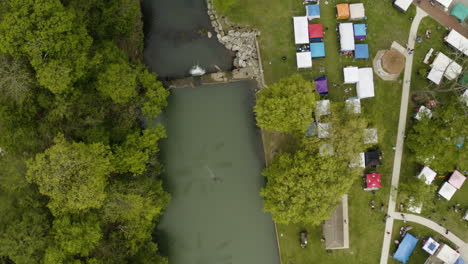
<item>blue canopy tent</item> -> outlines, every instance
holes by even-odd
[[[314,43],[310,43],[310,47],[311,57],[314,58],[320,58],[325,57],[325,47],[323,42],[312,42]]]
[[[355,47],[355,58],[358,59],[368,59],[369,57],[369,55],[368,44],[356,44]]]
[[[367,24],[359,23],[360,24],[355,24],[353,25],[354,29],[354,38],[357,39],[362,39],[366,38],[367,34]]]
[[[320,18],[320,9],[319,4],[315,4],[311,5],[307,5],[306,8],[306,12],[308,20],[311,20],[316,18]]]
[[[460,256],[454,264],[465,264],[465,262],[463,258],[461,257]]]
[[[409,259],[409,258],[413,251],[418,241],[418,239],[410,234],[411,233],[406,233],[406,234],[402,241],[399,245],[397,251],[394,253],[393,258],[403,263],[407,263]]]
[[[312,122],[310,126],[308,127],[306,131],[306,135],[309,137],[317,136],[318,135],[318,131],[317,122]]]

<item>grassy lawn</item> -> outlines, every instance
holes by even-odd
[[[368,38],[361,43],[368,43],[371,58],[367,60],[357,60],[340,55],[337,34],[335,30],[337,23],[335,5],[344,1],[329,0],[326,6],[322,0],[321,9],[321,18],[310,22],[323,24],[325,31],[326,58],[313,60],[313,68],[298,71],[296,67],[292,17],[305,15],[305,9],[301,1],[291,0],[259,0],[255,1],[243,0],[214,0],[218,10],[227,10],[226,14],[233,22],[254,27],[262,31],[259,40],[266,83],[270,84],[299,71],[308,81],[325,73],[329,81],[329,98],[333,101],[341,101],[356,95],[354,85],[348,86],[340,85],[343,83],[342,68],[350,65],[372,67],[372,60],[378,50],[389,48],[393,40],[405,46],[411,23],[410,17],[414,16],[416,8],[412,7],[404,15],[393,8],[390,1],[363,0],[350,2],[361,2],[365,5],[368,27]],[[369,204],[373,198],[377,204],[388,202],[394,154],[392,148],[396,141],[396,133],[400,107],[402,75],[398,81],[386,82],[374,76],[375,91],[376,97],[362,100],[363,113],[369,120],[372,127],[378,128],[379,146],[384,154],[383,164],[377,170],[382,173],[383,188],[375,194],[362,191],[362,181],[357,181],[349,192],[349,200],[350,250],[337,250],[327,254],[320,240],[321,227],[295,225],[277,225],[281,250],[281,257],[284,264],[295,263],[329,263],[346,263],[373,264],[379,262],[384,229],[384,212],[370,210]],[[267,160],[271,158],[271,152],[281,150],[287,150],[290,140],[271,131],[263,131],[263,135]],[[304,229],[310,233],[309,247],[303,250],[299,245],[299,232]],[[348,87],[352,88],[348,94],[344,90]],[[330,84],[340,84],[337,88]],[[282,60],[283,55],[287,57],[286,61]]]
[[[412,228],[409,233],[419,239],[419,240],[407,264],[417,264],[424,263],[425,261],[430,255],[422,249],[423,241],[426,237],[431,237],[440,243],[444,243],[450,246],[455,249],[457,247],[449,241],[445,240],[443,236],[423,226],[416,224],[407,222],[406,224],[402,221],[395,221],[393,230],[391,234],[392,238],[392,241],[397,240],[401,242],[401,238],[399,232],[400,228],[404,226],[411,226]],[[390,248],[390,255],[393,255],[397,248],[396,244],[392,243],[392,245]],[[389,264],[396,264],[401,262],[397,261],[390,257]]]
[[[424,57],[431,47],[436,51],[440,51],[455,60],[454,50],[450,48],[443,42],[443,38],[450,32],[431,18],[427,17],[422,20],[417,34],[423,37],[423,42],[416,44],[414,57],[411,90],[413,100],[410,101],[410,110],[416,109],[419,104],[423,104],[427,99],[421,91],[443,88],[450,85],[449,81],[444,79],[439,87],[429,82],[426,77],[418,74],[419,69],[423,68],[429,71],[431,67],[423,63]],[[435,221],[442,224],[462,239],[468,240],[468,222],[461,220],[461,216],[466,211],[456,213],[446,209],[460,202],[462,208],[468,208],[468,187],[465,186],[455,194],[451,201],[447,201],[443,198],[439,201],[434,194],[433,204],[425,205],[421,215],[426,217],[430,217]],[[412,181],[422,166],[415,161],[414,154],[405,147],[403,156],[403,160],[400,181],[403,182]],[[437,93],[437,98],[441,104],[453,99],[453,93]],[[407,122],[407,129],[411,128],[412,123],[417,121],[413,120],[414,111],[409,111]],[[432,30],[431,39],[424,38],[427,29]],[[438,178],[433,184],[440,186],[445,179]],[[442,221],[444,217],[447,221]],[[431,212],[435,209],[435,213]],[[461,64],[460,58],[458,61]],[[431,58],[434,59],[435,55]]]

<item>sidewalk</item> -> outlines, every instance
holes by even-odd
[[[427,14],[446,27],[454,29],[461,34],[468,38],[468,25],[463,26],[455,17],[451,16],[447,13],[437,4],[433,7],[428,0],[421,0],[421,4],[417,4],[418,0],[413,0],[413,4],[425,11]]]

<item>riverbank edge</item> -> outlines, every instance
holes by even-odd
[[[222,39],[225,35],[223,24],[220,20],[212,0],[206,0],[207,4],[208,13],[213,27],[217,35],[218,40],[227,48],[226,43],[223,43]],[[263,89],[267,88],[264,77],[264,73],[261,54],[260,47],[257,37],[262,33],[255,29],[256,34],[254,36],[256,57],[257,61],[256,76],[257,83],[259,87],[257,88]],[[277,224],[272,218],[272,221],[274,228],[278,251],[279,264],[282,264],[281,249],[279,238]],[[266,147],[265,133],[264,129],[260,128],[260,133],[262,140],[262,144],[264,155],[265,165],[267,168],[269,161],[266,154],[267,149]],[[229,21],[228,17],[223,16],[224,22],[232,27],[236,27],[238,31],[237,32],[241,31],[243,29],[248,29],[247,27],[236,25]],[[256,100],[256,92],[255,94],[255,102]],[[237,58],[237,52],[236,55]]]

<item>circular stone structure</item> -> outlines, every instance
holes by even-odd
[[[391,50],[386,51],[382,57],[381,60],[381,64],[384,71],[390,74],[399,74],[403,69],[405,65],[405,58],[403,54],[402,54],[398,51],[394,49],[389,49]]]

